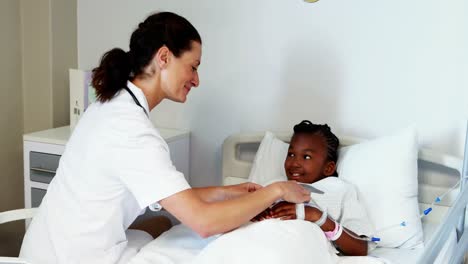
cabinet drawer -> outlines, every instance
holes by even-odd
[[[35,188],[31,188],[31,205],[33,208],[38,207],[39,207],[46,193],[46,190]]]
[[[55,175],[58,167],[60,158],[62,156],[58,155],[31,151],[29,155],[30,161],[30,180],[36,182],[46,183],[50,183],[52,179]]]

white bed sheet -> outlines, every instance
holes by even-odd
[[[419,248],[411,250],[412,249],[403,249],[383,248],[378,248],[374,250],[368,255],[376,257],[389,264],[399,264],[416,263],[421,255],[424,251],[424,248]]]
[[[398,264],[417,263],[419,259],[424,252],[424,247],[413,249],[406,249],[384,248],[377,248],[370,252],[368,255],[376,257],[384,261],[385,263]],[[434,264],[447,263],[448,260],[452,253],[455,248],[456,242],[456,233],[454,229],[452,234],[440,253]],[[427,243],[437,230],[438,224],[430,222],[423,222],[424,241]]]

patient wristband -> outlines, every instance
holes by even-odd
[[[300,204],[296,204],[296,219],[303,220],[305,219],[305,211],[304,204],[302,203],[298,203]]]
[[[330,231],[324,232],[326,236],[329,241],[336,241],[341,235],[343,231],[343,228],[339,223],[335,222],[335,227],[333,231]]]
[[[327,209],[323,210],[321,217],[316,221],[314,223],[318,225],[320,227],[326,222],[328,215],[326,210]]]

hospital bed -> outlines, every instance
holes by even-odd
[[[462,263],[468,248],[468,235],[464,233],[466,208],[468,201],[468,188],[465,188],[467,181],[463,178],[459,187],[450,192],[441,203],[433,206],[433,211],[422,219],[424,235],[424,248],[411,250],[407,249],[398,249],[378,248],[371,252],[371,255],[389,260],[393,263],[434,263],[438,256],[442,263]],[[452,187],[462,175],[466,175],[466,171],[462,171],[464,161],[457,157],[424,149],[421,149],[418,154],[418,161],[419,203],[421,211],[430,206],[434,198]],[[224,185],[237,184],[247,181],[256,151],[265,133],[240,133],[228,137],[223,144],[223,156],[222,173]],[[356,138],[340,137],[342,147],[364,141]],[[286,142],[290,141],[291,133],[274,133],[278,138]],[[466,160],[468,155],[465,153]]]
[[[467,236],[464,232],[466,208],[468,201],[468,192],[465,179],[463,180],[460,188],[456,188],[445,197],[444,201],[434,207],[433,212],[423,219],[423,227],[426,247],[412,250],[379,248],[371,252],[373,255],[387,259],[395,263],[434,263],[440,254],[444,263],[462,263],[468,248]],[[457,157],[424,149],[419,151],[418,171],[419,189],[419,202],[421,210],[428,207],[434,198],[452,187],[462,175],[466,175],[463,164],[463,160]],[[265,133],[240,133],[228,137],[223,144],[223,159],[222,168],[223,184],[228,185],[246,182],[258,147]],[[12,221],[31,218],[35,214],[35,209],[22,209],[0,213],[0,224]],[[0,258],[0,264],[20,263],[26,264],[28,263],[18,258]],[[354,144],[363,141],[355,138],[341,137],[340,141],[343,146]],[[290,139],[291,133],[276,133],[276,136],[286,142]],[[465,159],[468,157],[465,152]]]

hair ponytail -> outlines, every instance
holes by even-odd
[[[99,66],[93,69],[92,74],[92,84],[96,91],[97,98],[101,103],[109,100],[121,89],[125,87],[131,71],[129,56],[126,52],[119,48],[115,48],[103,54]]]

